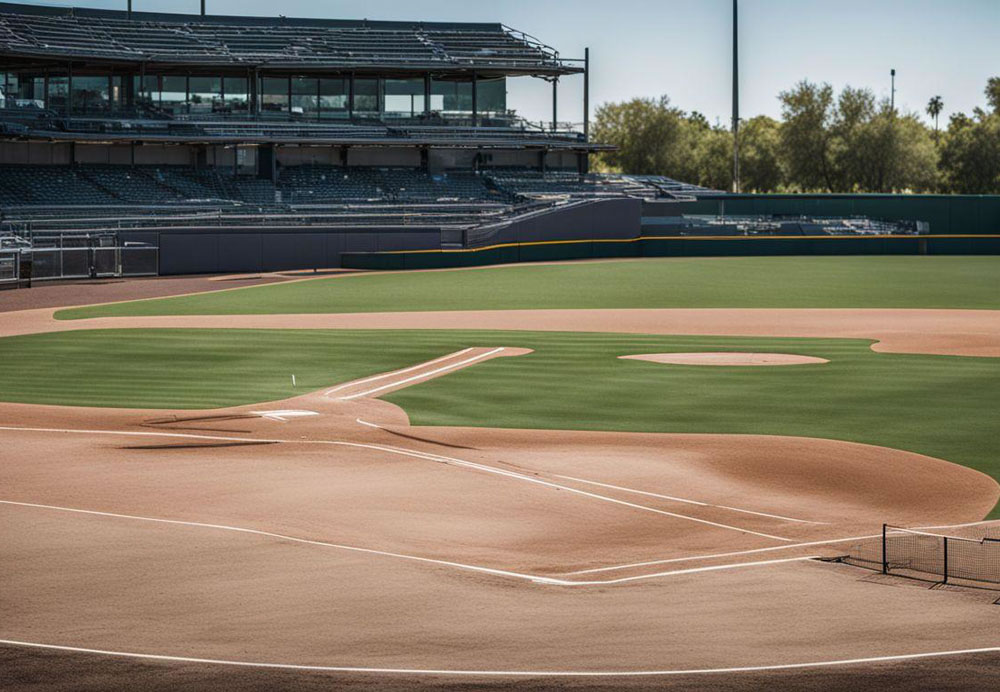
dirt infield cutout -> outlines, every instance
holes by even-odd
[[[728,352],[701,352],[697,353],[669,353],[620,356],[621,360],[635,360],[665,364],[707,366],[776,366],[822,364],[829,363],[828,359],[791,354],[768,353]]]

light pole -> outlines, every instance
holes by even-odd
[[[891,112],[895,115],[895,95],[896,91],[895,84],[896,71],[893,67],[891,70]]]
[[[740,192],[739,138],[739,71],[738,48],[738,0],[733,0],[733,84],[732,105],[733,109],[732,118],[733,146],[733,193]]]

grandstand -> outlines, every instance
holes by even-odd
[[[342,253],[475,247],[502,238],[639,237],[651,215],[650,227],[684,235],[701,228],[724,233],[725,223],[684,219],[681,209],[725,194],[659,176],[596,175],[590,172],[590,156],[608,147],[589,141],[589,56],[571,60],[531,36],[498,23],[400,22],[189,15],[45,7],[0,2],[0,234],[19,247],[55,237],[116,238],[113,245],[160,247],[160,272],[255,270],[265,265],[216,249],[256,240],[283,247],[271,269],[336,266]],[[514,78],[542,79],[552,87],[552,117],[548,123],[529,122],[507,103],[507,80]],[[558,119],[560,82],[583,78],[583,124],[567,124]],[[319,235],[328,251],[315,257]],[[203,261],[206,248],[215,248],[214,261]]]

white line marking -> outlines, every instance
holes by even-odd
[[[946,525],[914,527],[917,529],[936,529],[957,528],[961,528],[985,525],[990,525],[1000,523],[1000,520],[985,520],[983,521],[971,522],[967,523]]]
[[[623,506],[724,529],[790,543],[791,539],[787,538],[711,521],[633,503],[567,486],[526,475],[452,457],[414,450],[390,446],[348,442],[330,443],[378,450],[445,463],[449,463],[545,486]]]
[[[302,538],[254,529],[226,525],[139,516],[33,503],[0,500],[0,504],[7,505],[113,518],[227,531],[262,536],[286,541],[382,556],[421,562],[509,577],[531,580],[547,580],[547,578],[455,562],[396,553]],[[564,580],[550,580],[554,583],[564,582],[569,585],[575,583]]]
[[[384,427],[370,422],[365,421],[359,418],[356,418],[356,422],[362,425],[381,430],[387,430]]]
[[[1000,646],[957,650],[783,664],[715,668],[625,671],[575,671],[483,670],[398,668],[331,666],[242,661],[127,652],[50,644],[7,639],[0,639],[0,644],[40,649],[169,662],[220,665],[239,667],[325,672],[413,675],[445,675],[471,677],[572,677],[581,678],[638,677],[655,677],[744,673],[855,665],[992,653],[1000,653]]]
[[[0,426],[0,430],[6,430],[28,432],[53,432],[71,434],[86,434],[169,437],[223,441],[259,442],[295,444],[330,445],[369,449],[442,463],[453,464],[540,485],[554,488],[582,496],[618,505],[724,529],[790,543],[792,539],[759,532],[653,508],[585,491],[522,474],[468,461],[421,451],[390,446],[331,440],[288,440],[261,438],[214,436],[176,433],[125,431],[89,430]]]
[[[787,545],[713,554],[665,559],[626,564],[568,572],[559,576],[567,576],[623,570],[648,566],[681,562],[706,560],[785,550],[808,547],[880,538],[882,534],[872,534],[870,535],[797,543]]]
[[[395,375],[399,375],[433,365],[440,362],[461,356],[473,350],[472,348],[467,348],[457,352],[428,361],[423,363],[398,370],[373,376],[360,380],[348,382],[334,387],[324,392],[324,396],[328,396],[333,393],[344,389],[348,387],[361,385],[369,382],[381,380]]]
[[[889,526],[887,529],[887,536],[895,535],[896,536],[915,535],[939,538],[946,538],[952,541],[964,542],[980,544],[986,543],[989,539],[985,537],[980,539],[968,537],[963,537],[937,533],[933,533],[926,531],[915,529],[910,529],[899,527]]]
[[[287,441],[275,439],[221,436],[145,431],[127,431],[76,429],[48,428],[11,426],[0,426],[0,430],[23,432],[39,432],[73,434],[138,436],[161,437],[191,439],[197,439],[215,441],[245,441],[279,443]]]
[[[263,418],[280,422],[286,422],[289,418],[296,418],[318,416],[318,412],[305,410],[274,410],[272,411],[251,411],[252,414]]]
[[[556,477],[587,484],[618,490],[625,492],[643,495],[683,503],[738,512],[786,521],[790,522],[821,525],[828,525],[828,522],[819,522],[799,519],[778,515],[714,504],[650,492],[573,477],[556,474]]]
[[[763,566],[815,559],[814,556],[732,564],[680,570],[599,581],[575,581],[522,573],[455,562],[308,539],[243,527],[131,515],[34,503],[0,500],[0,505],[4,505],[103,517],[225,531],[259,536],[303,544],[406,560],[528,581],[538,584],[557,586],[607,586],[662,577]]]
[[[503,346],[479,355],[474,356],[455,363],[449,364],[433,370],[415,375],[402,380],[396,381],[359,393],[338,398],[341,400],[348,401],[380,392],[390,388],[402,386],[411,382],[427,378],[440,373],[455,369],[460,367],[497,354],[505,350]]]

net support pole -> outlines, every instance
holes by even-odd
[[[887,576],[888,572],[887,545],[887,525],[883,523],[882,532],[882,574]]]
[[[949,540],[947,536],[943,538],[943,583],[948,584],[949,564],[949,550],[948,552]]]

